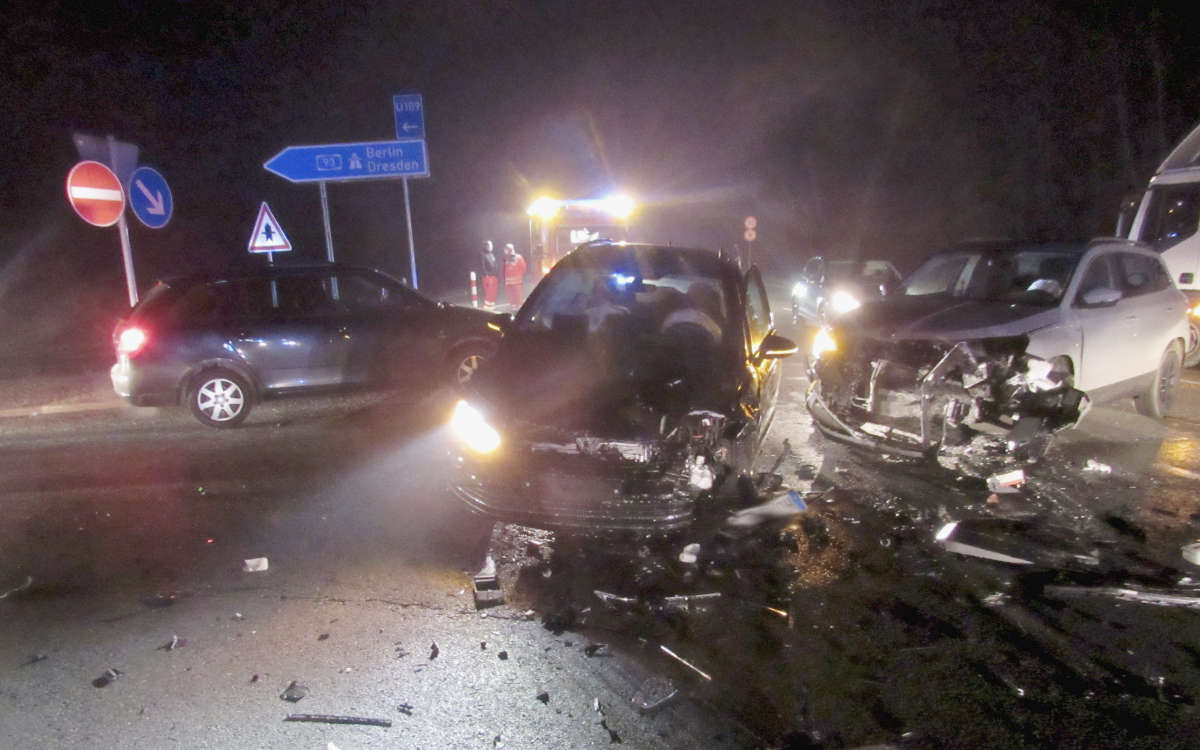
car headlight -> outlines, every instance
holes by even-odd
[[[811,349],[811,353],[813,360],[818,359],[825,354],[837,351],[837,344],[831,328],[827,327],[823,327],[815,334]]]
[[[842,314],[860,307],[861,303],[854,294],[844,290],[836,290],[831,297],[831,306],[836,314]]]
[[[1191,306],[1189,310],[1190,315],[1195,318],[1200,318],[1200,302],[1197,302]]]
[[[791,293],[793,297],[802,297],[806,296],[806,285],[802,282],[797,282],[794,286]]]
[[[455,435],[473,451],[483,454],[494,452],[500,445],[501,441],[499,433],[487,423],[481,412],[463,400],[458,400],[450,424]]]

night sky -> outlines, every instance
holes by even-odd
[[[411,182],[421,288],[436,291],[462,285],[482,238],[528,244],[525,206],[539,193],[588,198],[622,188],[643,202],[633,233],[647,240],[720,248],[738,241],[744,215],[759,217],[760,256],[772,270],[791,270],[811,254],[889,256],[905,267],[934,247],[969,236],[1083,237],[1111,232],[1121,196],[1143,184],[1170,148],[1200,119],[1200,45],[1187,42],[1186,5],[917,2],[490,2],[226,4],[204,2],[20,3],[6,13],[0,100],[8,139],[0,154],[1,312],[20,318],[52,289],[67,321],[87,310],[103,329],[124,303],[116,230],[92,228],[73,215],[62,184],[76,158],[71,133],[111,134],[141,146],[141,163],[159,168],[175,191],[175,216],[165,230],[147,230],[130,219],[140,287],[160,276],[242,260],[258,204],[267,200],[297,247],[292,260],[324,258],[318,188],[285,182],[260,166],[285,145],[393,139],[391,95],[407,90],[423,93],[432,177]],[[330,184],[333,238],[339,259],[408,273],[401,182]],[[49,322],[28,336],[57,336]]]

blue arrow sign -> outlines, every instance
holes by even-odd
[[[412,140],[297,146],[289,146],[264,163],[264,168],[292,182],[344,181],[374,179],[387,179],[430,176],[424,140]]]
[[[173,201],[171,192],[165,178],[153,168],[143,166],[135,170],[130,177],[126,190],[130,207],[136,216],[146,227],[154,229],[161,228],[169,222],[173,209]]]
[[[410,93],[393,95],[393,104],[397,139],[403,140],[410,139],[425,139],[423,100],[421,94]]]

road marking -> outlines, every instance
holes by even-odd
[[[67,404],[50,404],[19,408],[0,410],[0,418],[19,417],[29,417],[42,415],[63,414],[92,411],[113,410],[122,408],[127,405],[124,401],[112,400],[114,401],[90,402]]]
[[[1185,378],[1181,378],[1181,382],[1191,385],[1200,385],[1200,380],[1196,380]]]
[[[1171,465],[1159,462],[1155,464],[1155,468],[1165,473],[1184,478],[1194,480],[1200,480],[1200,473],[1195,472]]]

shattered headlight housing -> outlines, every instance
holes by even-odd
[[[831,306],[835,314],[840,315],[851,311],[861,306],[860,300],[852,293],[843,289],[839,289],[834,292],[830,301]]]
[[[820,359],[823,355],[837,351],[837,342],[832,328],[825,326],[818,330],[814,337],[811,349],[811,355],[813,360]]]
[[[486,454],[494,451],[501,445],[501,439],[499,433],[487,423],[486,419],[480,411],[463,400],[458,400],[450,424],[452,430],[457,438],[475,453]]]

